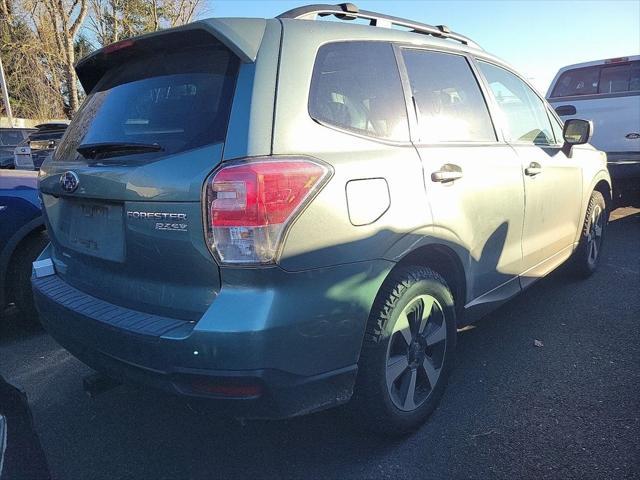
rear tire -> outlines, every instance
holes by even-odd
[[[49,241],[45,232],[38,232],[32,234],[24,240],[17,248],[13,255],[10,272],[14,280],[12,287],[14,288],[14,301],[17,307],[23,315],[27,324],[33,325],[38,323],[38,313],[34,301],[31,284],[32,263],[37,258]]]
[[[456,339],[456,322],[453,298],[447,285],[440,275],[424,266],[400,267],[390,275],[380,289],[368,321],[360,359],[358,377],[351,406],[359,422],[366,421],[366,425],[380,433],[395,435],[408,433],[422,425],[437,406],[445,389],[449,374],[453,365]]]
[[[598,191],[593,191],[590,198],[578,246],[572,257],[571,264],[572,273],[580,277],[586,278],[592,274],[596,270],[600,260],[604,237],[608,220],[608,212],[606,202],[602,193]]]

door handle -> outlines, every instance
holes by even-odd
[[[450,164],[446,164],[439,168],[441,169],[436,171],[431,174],[431,179],[433,182],[446,183],[462,178],[463,175],[462,170],[458,165]]]
[[[536,162],[531,162],[529,166],[525,169],[525,174],[529,176],[535,176],[541,173],[542,173],[542,169],[541,165]]]

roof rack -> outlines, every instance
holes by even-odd
[[[366,19],[370,21],[370,25],[379,27],[392,28],[394,25],[406,28],[413,32],[430,35],[441,38],[451,39],[472,47],[481,48],[478,44],[466,37],[451,31],[447,26],[443,25],[434,26],[416,22],[406,19],[364,10],[360,10],[357,6],[351,3],[342,3],[337,5],[323,4],[317,4],[298,7],[280,14],[277,18],[299,19],[308,20],[314,20],[318,17],[333,16],[342,20]]]

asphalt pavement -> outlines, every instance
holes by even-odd
[[[614,211],[599,272],[586,280],[575,280],[561,270],[545,278],[470,329],[459,333],[456,367],[440,407],[419,431],[404,439],[389,440],[377,437],[347,421],[341,411],[329,411],[285,421],[256,421],[243,424],[233,419],[217,419],[189,406],[183,399],[125,385],[91,399],[82,391],[82,378],[91,371],[59,347],[45,332],[21,328],[21,318],[11,312],[0,326],[0,375],[26,391],[54,479],[125,479],[302,478],[343,479],[355,478],[484,479],[548,478],[557,479],[607,479],[640,478],[640,210],[631,208]]]

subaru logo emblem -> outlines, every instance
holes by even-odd
[[[62,188],[65,192],[70,193],[74,192],[78,188],[79,182],[79,178],[75,172],[71,171],[67,171],[62,174],[60,178],[60,184]]]

